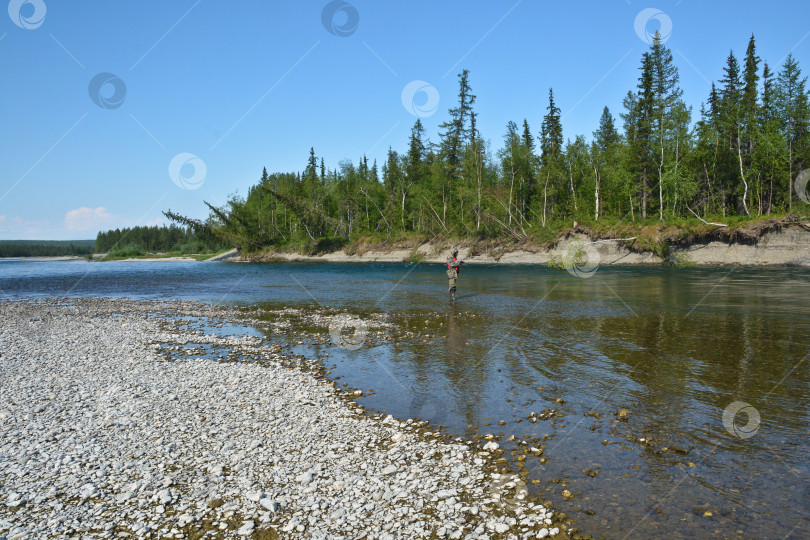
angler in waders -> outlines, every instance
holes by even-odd
[[[460,265],[461,261],[458,260],[458,248],[454,245],[451,249],[451,253],[447,258],[447,274],[449,281],[449,291],[453,300],[455,300],[456,282],[459,276]]]

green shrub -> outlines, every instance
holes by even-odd
[[[107,256],[111,258],[125,258],[142,256],[146,253],[144,251],[141,247],[131,244],[123,247],[118,247],[113,249],[108,252]]]

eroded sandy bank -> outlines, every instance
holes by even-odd
[[[650,265],[671,264],[687,266],[712,266],[733,265],[756,266],[810,266],[810,230],[797,225],[766,232],[757,238],[739,238],[728,241],[709,237],[696,240],[687,245],[672,245],[663,253],[657,254],[652,251],[642,249],[630,241],[600,238],[595,239],[585,232],[573,231],[561,237],[550,248],[491,247],[483,248],[469,242],[460,244],[460,256],[465,262],[473,264],[570,264],[591,266],[596,265]],[[249,258],[249,260],[280,261],[365,262],[393,262],[412,261],[444,263],[449,244],[428,242],[416,247],[391,246],[384,248],[371,248],[366,251],[350,253],[344,250],[314,256],[297,253],[271,252]]]

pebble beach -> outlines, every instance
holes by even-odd
[[[233,316],[227,308],[187,302],[89,298],[0,302],[0,540],[77,537],[88,538],[528,538],[567,537],[551,509],[529,496],[520,478],[499,467],[500,450],[494,441],[485,445],[441,435],[419,420],[368,414],[327,379],[287,358],[262,337],[197,333],[178,323],[178,317],[203,317],[215,325]],[[188,343],[202,343],[228,350],[231,361],[167,353]]]

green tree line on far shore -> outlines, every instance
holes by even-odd
[[[457,104],[449,110],[436,141],[430,141],[420,120],[412,126],[408,146],[400,152],[390,148],[384,164],[370,163],[364,155],[357,164],[347,160],[330,170],[311,148],[304,172],[268,174],[266,169],[246,196],[232,195],[223,207],[208,206],[211,211],[207,221],[194,220],[167,210],[166,217],[247,251],[304,243],[329,246],[363,237],[400,238],[408,235],[511,239],[542,238],[563,223],[678,223],[686,220],[731,220],[785,213],[807,204],[795,195],[792,181],[810,162],[810,110],[806,78],[791,54],[776,71],[758,56],[753,35],[740,61],[732,50],[726,60],[722,78],[715,83],[698,112],[685,104],[673,55],[657,34],[652,45],[641,56],[637,81],[625,96],[618,116],[605,106],[593,137],[564,137],[561,112],[550,89],[539,126],[509,121],[496,151],[480,133],[469,71],[460,72]]]
[[[41,257],[64,256],[88,256],[93,253],[94,245],[93,240],[55,241],[19,240],[6,240],[0,242],[0,257]]]
[[[95,243],[96,253],[106,253],[111,256],[136,256],[148,253],[167,252],[178,252],[183,254],[200,253],[207,253],[221,250],[224,246],[223,242],[203,231],[196,231],[191,227],[182,227],[172,224],[168,226],[138,226],[130,228],[116,229],[98,233]]]

